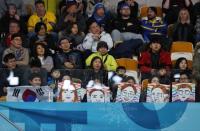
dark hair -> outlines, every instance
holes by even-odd
[[[157,75],[153,75],[149,78],[148,82],[151,83],[152,79],[155,77],[159,79],[159,83],[160,81],[160,77]]]
[[[151,10],[156,13],[154,14],[157,14],[157,8],[152,6],[148,8],[148,11]]]
[[[182,61],[185,60],[187,64],[187,68],[185,69],[188,69],[188,63],[186,58],[185,57],[181,57],[177,59],[175,65],[175,69],[179,69],[180,67],[179,66]]]
[[[118,66],[116,70],[117,73],[119,70],[125,70],[126,72],[126,68],[123,66]]]
[[[75,25],[79,26],[78,25],[77,22],[67,22],[67,26],[68,25],[66,29],[66,32],[68,35],[72,33],[72,31],[71,31],[73,27],[73,25],[77,24]],[[80,31],[78,26],[78,35],[79,33],[80,35]]]
[[[12,53],[8,53],[10,54],[6,54],[3,59],[3,60],[6,64],[10,59],[15,59],[15,55]]]
[[[102,59],[100,57],[96,56],[94,57],[93,57],[90,64],[90,68],[93,69],[94,69],[93,66],[94,61],[98,59],[101,61],[101,66],[100,70],[103,70],[104,68],[103,64],[104,66]]]
[[[35,43],[33,47],[33,49],[32,56],[36,58],[37,58],[38,54],[37,53],[37,48],[39,45],[43,47],[44,49],[44,57],[45,59],[48,55],[48,51],[47,48],[44,44],[39,42],[40,43]]]
[[[44,27],[47,32],[47,27],[45,23],[41,22],[37,22],[39,23],[36,23],[35,28],[35,32],[38,33],[41,29],[42,26],[44,26]]]
[[[40,78],[42,82],[42,78],[40,74],[38,73],[31,73],[29,77],[29,80],[33,80],[35,78]]]
[[[162,35],[150,35],[150,44],[153,43],[159,43],[162,47]]]
[[[128,82],[126,81],[133,80],[135,84],[136,82],[136,81],[134,77],[130,76],[126,77],[123,81],[124,82]]]
[[[106,48],[108,51],[108,46],[106,42],[104,41],[99,41],[97,45],[97,51],[101,48]]]
[[[45,7],[45,4],[43,0],[36,0],[35,2],[35,6],[38,4],[43,4]]]
[[[101,27],[102,26],[93,19],[89,19],[87,22],[87,31],[89,31],[90,27],[93,23],[97,23],[97,25]]]
[[[20,37],[22,40],[22,35],[20,33],[16,33],[11,36],[11,40],[12,40],[17,37]]]
[[[36,67],[41,68],[42,65],[41,64],[40,60],[37,58],[32,58],[30,61],[30,67],[33,68],[31,67]]]

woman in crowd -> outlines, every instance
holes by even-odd
[[[181,9],[178,16],[178,20],[176,24],[174,24],[173,31],[173,41],[183,41],[194,42],[194,35],[193,37],[194,32],[194,28],[190,20],[190,15],[188,10],[184,8],[182,9]]]
[[[188,67],[188,62],[186,58],[182,57],[180,57],[176,62],[174,69],[173,71],[172,69],[171,77],[173,78],[171,78],[173,82],[177,82],[180,78],[180,73],[184,72],[189,75],[191,75],[192,72],[191,71]]]
[[[41,63],[41,67],[45,69],[49,72],[51,71],[54,66],[53,59],[52,57],[48,55],[46,47],[43,43],[37,43],[34,47],[32,54],[32,59],[39,59],[40,63]]]
[[[30,46],[31,52],[34,47],[36,43],[37,45],[38,41],[39,43],[43,43],[46,46],[48,54],[50,55],[55,53],[56,45],[55,47],[55,42],[52,36],[52,35],[47,33],[47,28],[46,24],[42,22],[38,22],[35,26],[35,30],[36,34],[31,37],[30,40]]]

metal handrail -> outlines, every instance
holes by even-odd
[[[10,121],[8,117],[7,117],[2,113],[0,111],[0,116],[10,124],[19,131],[23,131],[21,128],[11,121]]]

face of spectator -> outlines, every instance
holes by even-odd
[[[134,84],[135,84],[135,81],[133,79],[129,79],[127,82],[127,83]]]
[[[9,59],[8,62],[5,63],[5,65],[6,65],[8,69],[15,69],[16,67],[16,59],[14,57],[13,59]]]
[[[16,23],[10,23],[9,26],[9,32],[11,35],[15,33],[18,33],[20,30],[20,28],[18,24]]]
[[[104,8],[100,8],[98,9],[97,9],[96,13],[98,16],[103,17],[105,14]]]
[[[45,6],[41,3],[39,3],[35,5],[36,11],[36,12],[38,15],[39,16],[44,16],[45,14]]]
[[[45,50],[41,45],[38,45],[36,48],[37,55],[40,56],[44,56]]]
[[[123,102],[131,102],[131,100],[133,100],[135,93],[134,89],[130,86],[129,86],[125,88],[124,88],[121,93],[121,97]]]
[[[99,48],[98,50],[101,54],[102,55],[108,54],[106,53],[108,52],[107,48],[103,47]]]
[[[60,44],[60,48],[64,51],[69,51],[70,49],[70,45],[71,43],[66,39],[65,39],[61,41]]]
[[[182,83],[188,83],[189,81],[188,76],[186,74],[182,74],[181,73],[179,82]]]
[[[71,30],[72,34],[77,34],[78,32],[78,25],[77,24],[73,24],[72,29]]]
[[[99,91],[94,91],[92,92],[90,98],[91,96],[91,102],[104,102],[105,100],[104,101],[105,98],[103,92]]]
[[[157,77],[153,77],[151,81],[151,83],[159,84],[159,78]]]
[[[67,10],[68,13],[72,14],[77,13],[77,5],[75,4],[73,5],[71,5]]]
[[[21,37],[15,37],[11,42],[13,47],[14,47],[18,49],[22,47],[22,41]]]
[[[8,11],[10,16],[14,16],[15,15],[17,11],[15,7],[10,5]]]
[[[166,69],[162,68],[163,69],[159,69],[159,75],[161,76],[165,76],[167,73]]]
[[[186,70],[187,66],[187,64],[186,60],[182,60],[179,65],[179,68],[182,70]]]
[[[56,79],[60,77],[61,75],[59,70],[54,70],[51,74],[52,77]]]
[[[129,7],[123,7],[120,11],[121,15],[125,17],[126,17],[130,16],[131,12]]]
[[[156,88],[152,90],[151,98],[152,96],[152,101],[157,103],[164,102],[164,98],[165,99],[163,90],[160,88]]]
[[[151,48],[153,53],[155,53],[159,52],[161,48],[161,44],[157,42],[153,43],[155,42],[151,43],[150,48]]]
[[[95,59],[97,60],[94,60],[92,64],[93,68],[93,69],[98,70],[100,70],[102,66],[101,61],[100,59]]]
[[[95,22],[90,25],[90,30],[89,28],[90,33],[95,34],[100,34],[101,33],[101,29],[99,25]]]
[[[47,35],[46,34],[46,30],[44,25],[42,25],[38,33],[38,35],[43,36]]]
[[[41,86],[41,82],[42,84],[41,79],[42,78],[36,77],[34,78],[30,81],[30,84],[33,86]]]
[[[187,21],[189,18],[189,14],[187,10],[181,10],[180,12],[180,16],[179,16],[181,21]]]
[[[150,18],[150,20],[155,18],[156,17],[156,13],[152,10],[149,8],[147,12],[147,16],[149,20]]]
[[[185,101],[188,99],[186,98],[190,98],[189,97],[191,93],[191,92],[190,88],[179,88],[177,92],[178,92],[178,96],[181,101]]]

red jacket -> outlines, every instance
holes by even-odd
[[[139,63],[140,72],[143,73],[150,73],[152,68],[151,67],[152,63],[151,58],[151,53],[148,51],[144,51],[146,52],[142,52],[140,58],[139,57],[139,61],[138,65]],[[161,50],[159,56],[160,56],[159,63],[160,65],[164,65],[166,69],[170,69],[172,65],[170,53],[163,50]]]

